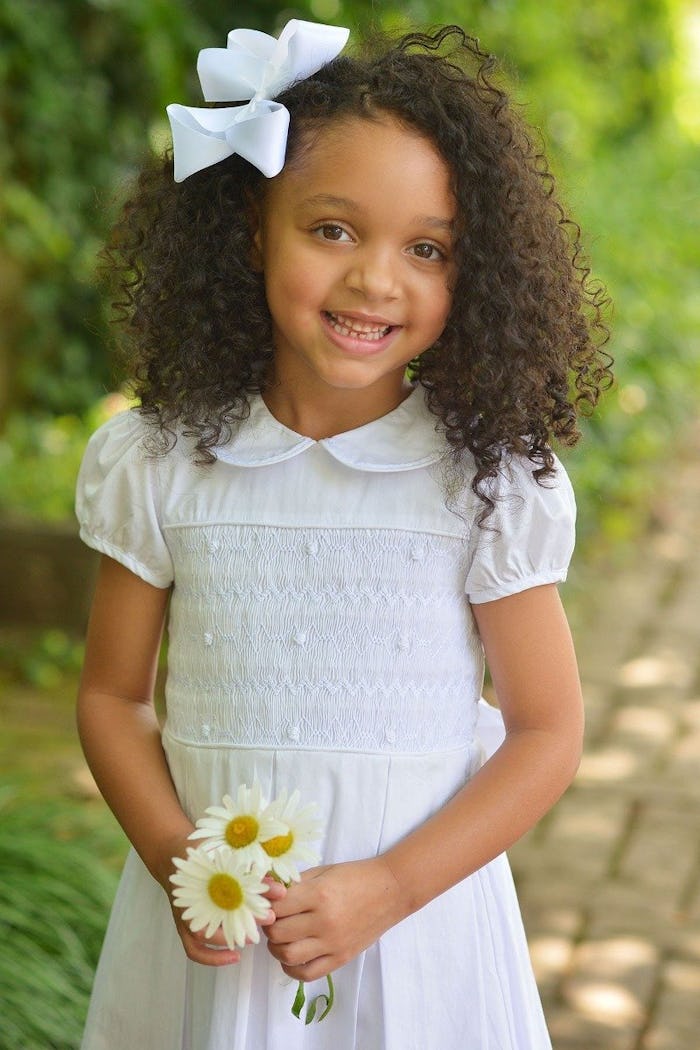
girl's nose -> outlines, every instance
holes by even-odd
[[[398,294],[398,284],[397,263],[392,252],[380,248],[374,249],[365,248],[354,252],[351,258],[345,280],[346,285],[353,290],[361,293],[367,301],[377,301],[395,299]]]

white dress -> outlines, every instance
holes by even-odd
[[[182,805],[193,820],[237,786],[257,778],[270,797],[286,787],[317,803],[324,818],[323,863],[366,858],[385,850],[430,816],[472,776],[492,748],[484,736],[499,716],[480,702],[484,656],[469,605],[564,579],[573,544],[574,500],[563,467],[545,488],[532,481],[530,464],[513,459],[498,483],[501,497],[486,529],[470,526],[482,506],[466,484],[458,514],[446,508],[440,461],[446,446],[419,388],[388,416],[321,442],[300,435],[277,423],[258,396],[246,421],[209,469],[195,466],[185,437],[164,457],[148,457],[141,446],[146,426],[137,411],[116,415],[92,437],[81,468],[77,506],[83,540],[160,588],[173,584],[164,746]],[[545,1050],[550,1047],[507,860],[504,854],[385,934],[379,942],[335,973],[336,1003],[325,1021],[306,1026],[289,1012],[296,991],[262,943],[245,948],[241,964],[213,969],[186,960],[164,894],[132,850],[126,862],[95,981],[82,1050]],[[325,989],[323,980],[309,986],[310,996]]]

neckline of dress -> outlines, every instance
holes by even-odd
[[[371,471],[399,471],[419,468],[438,461],[447,449],[438,419],[428,409],[422,388],[416,387],[397,407],[385,415],[354,429],[323,439],[318,440],[296,433],[274,417],[259,394],[250,399],[250,415],[238,428],[229,443],[214,450],[218,460],[232,465],[246,467],[267,466],[289,459],[315,447],[322,448],[338,461],[353,469]]]

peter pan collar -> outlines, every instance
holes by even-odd
[[[284,461],[302,453],[314,446],[322,447],[339,462],[353,469],[380,472],[401,471],[423,467],[439,460],[447,448],[437,419],[427,408],[423,389],[417,386],[399,406],[388,414],[358,428],[318,441],[287,428],[273,416],[259,395],[251,398],[250,413],[228,444],[215,450],[218,459],[229,464],[245,467],[266,466]]]

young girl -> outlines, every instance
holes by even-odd
[[[575,442],[577,402],[594,403],[608,376],[600,293],[591,289],[545,163],[490,75],[493,62],[456,26],[345,57],[343,31],[293,22],[277,44],[260,33],[233,32],[228,48],[201,53],[200,74],[207,99],[236,105],[206,109],[170,108],[176,158],[147,169],[111,244],[128,319],[137,409],[115,416],[90,441],[79,479],[78,511],[83,539],[104,555],[94,598],[79,705],[80,737],[100,788],[133,843],[106,936],[83,1045],[88,1050],[176,1050],[544,1050],[549,1044],[504,850],[538,820],[569,785],[579,760],[583,716],[574,652],[555,584],[564,579],[573,543],[574,499],[549,442]],[[271,884],[261,943],[229,951],[221,932],[194,934],[170,902],[170,877],[203,810],[256,779],[267,798],[298,789],[324,816],[323,861],[288,888]],[[321,1024],[304,1025],[289,1012],[297,980],[321,992],[334,973],[336,1004]],[[166,611],[169,641],[166,723],[160,730],[151,698]],[[486,656],[506,730],[500,746],[484,749],[496,713],[480,702]]]

